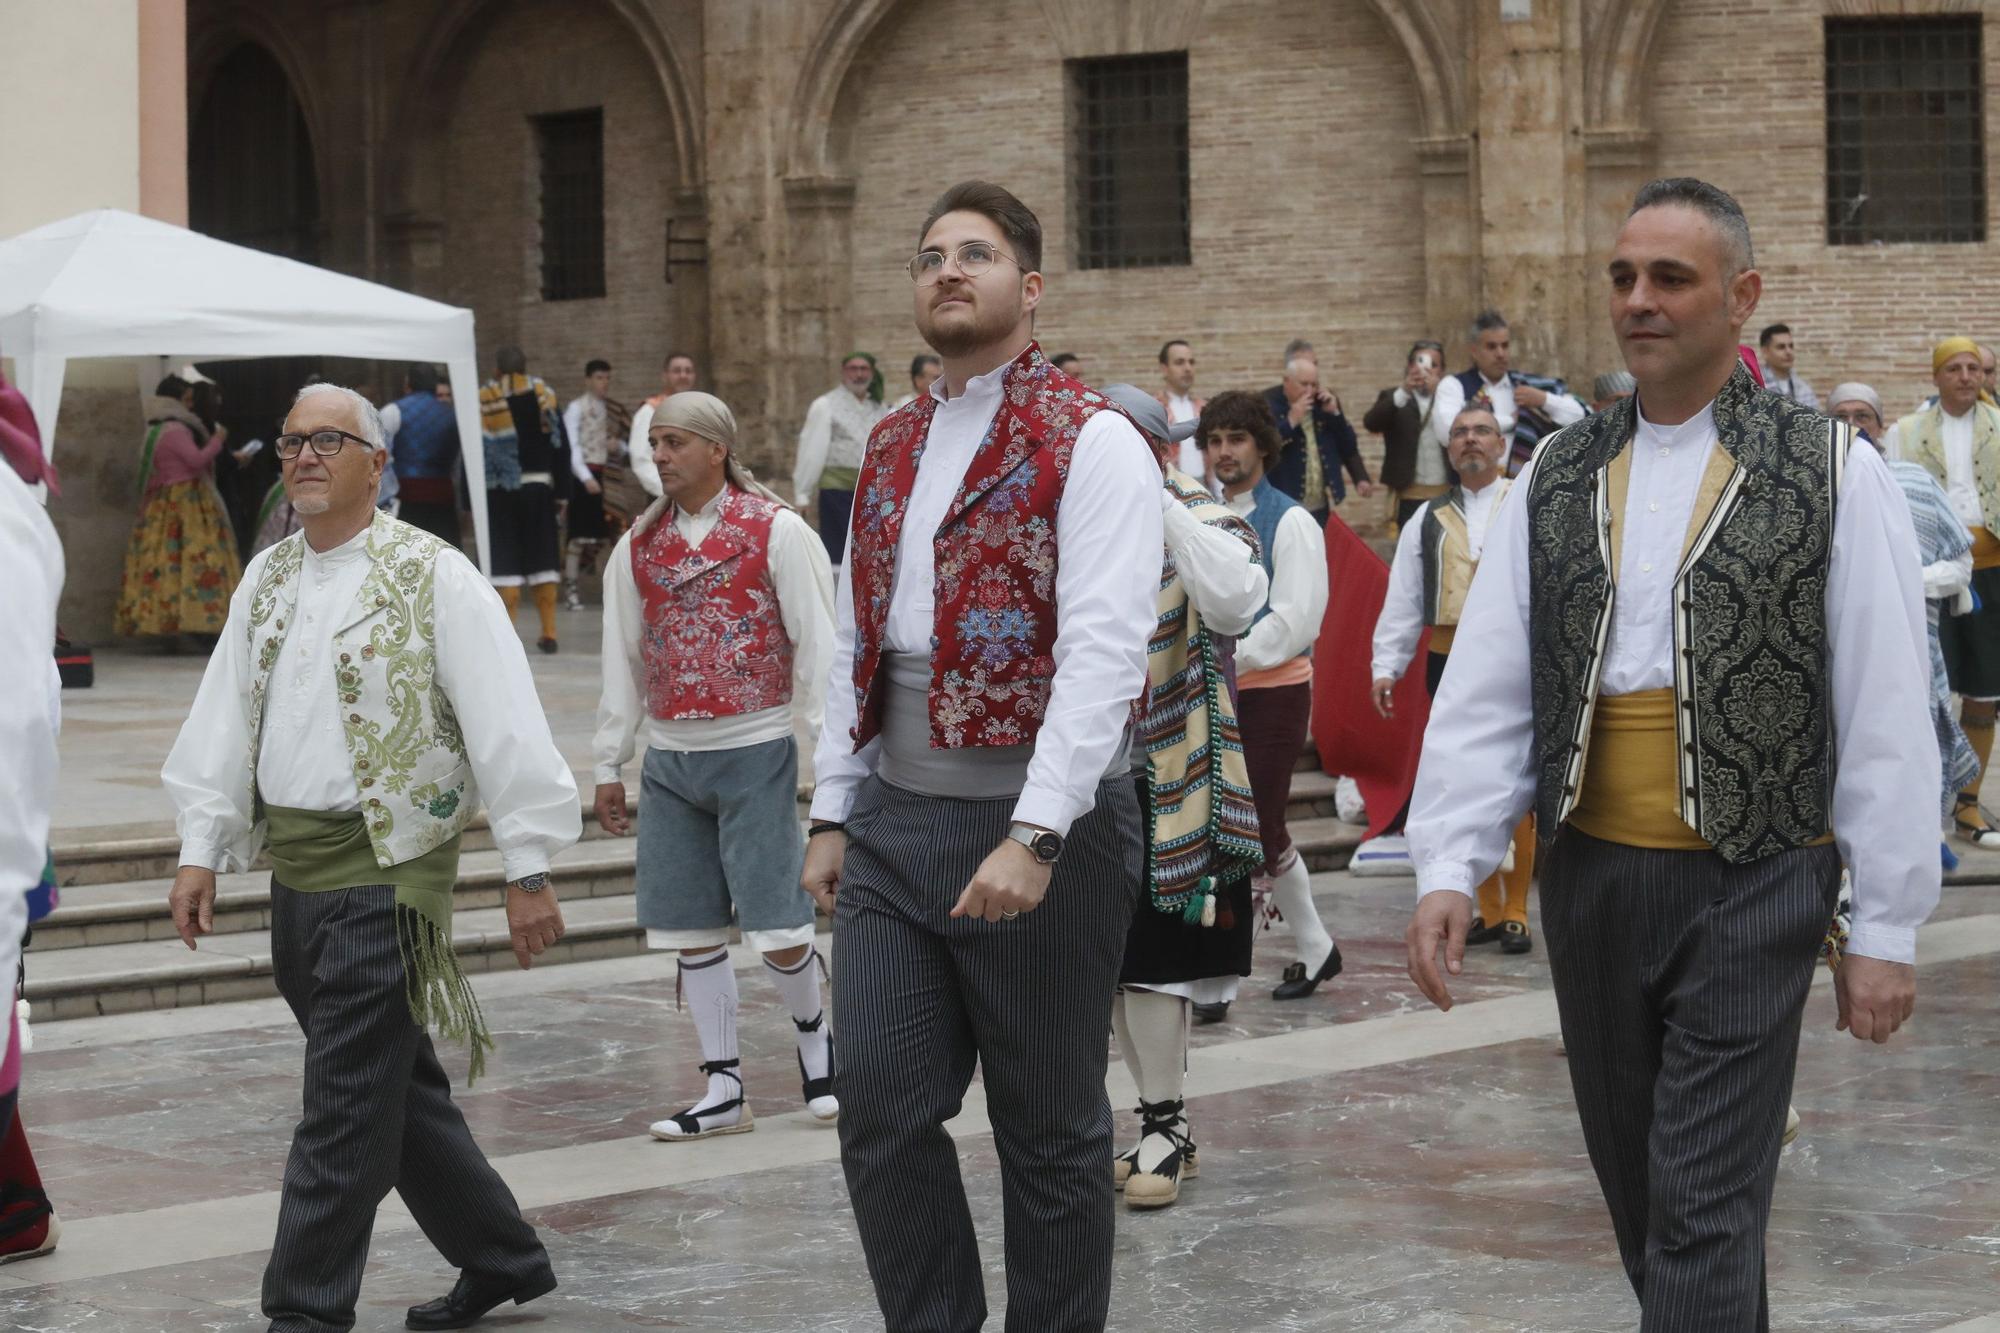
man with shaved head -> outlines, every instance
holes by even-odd
[[[161,775],[179,810],[180,866],[169,898],[176,927],[189,949],[213,929],[217,872],[250,870],[261,850],[269,853],[272,970],[306,1037],[303,1114],[294,1132],[261,1303],[274,1333],[351,1329],[376,1207],[392,1188],[461,1277],[449,1295],[408,1310],[409,1329],[462,1328],[504,1301],[528,1301],[555,1288],[547,1252],[470,1136],[428,1032],[464,1042],[475,1079],[492,1041],[452,949],[451,908],[462,831],[484,802],[507,880],[505,911],[521,968],[564,933],[548,872],[551,857],[580,836],[579,797],[567,764],[554,746],[522,649],[496,593],[457,549],[373,505],[387,451],[377,410],[354,390],[318,383],[302,390],[274,444],[286,493],[303,527],[251,560],[185,725]]]
[[[1533,807],[1541,839],[1541,922],[1581,1126],[1647,1333],[1768,1329],[1764,1242],[1806,997],[1846,866],[1852,872],[1851,923],[1834,975],[1838,1028],[1884,1043],[1915,1008],[1915,932],[1937,902],[1939,754],[1927,716],[1929,672],[1922,590],[1908,509],[1883,460],[1847,426],[1756,386],[1735,350],[1762,293],[1747,221],[1735,199],[1708,183],[1680,177],[1645,185],[1618,235],[1607,275],[1608,311],[1638,392],[1546,439],[1492,523],[1456,638],[1479,648],[1478,670],[1447,670],[1427,730],[1408,826],[1420,897],[1407,937],[1410,976],[1441,1009],[1462,963],[1475,885],[1498,867],[1519,817]]]

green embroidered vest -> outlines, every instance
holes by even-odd
[[[1740,864],[1815,842],[1830,828],[1832,778],[1829,657],[1823,611],[1836,503],[1852,431],[1780,396],[1762,392],[1740,365],[1715,400],[1718,444],[1736,464],[1713,513],[1694,539],[1676,573],[1673,600],[1679,802],[1683,820],[1728,861]],[[1608,466],[1629,444],[1636,430],[1636,400],[1629,398],[1552,436],[1539,449],[1528,495],[1531,662],[1540,837],[1550,840],[1576,804],[1612,617],[1613,596]]]
[[[1983,525],[1988,531],[2000,536],[2000,410],[1982,401],[1974,403],[1972,428],[1972,469]],[[1942,488],[1948,489],[1947,471],[1942,433],[1942,406],[1935,405],[1899,420],[1896,427],[1901,456],[1922,466]]]
[[[434,536],[377,511],[366,543],[370,568],[354,604],[337,619],[332,645],[341,721],[376,863],[385,868],[419,857],[457,836],[476,810],[478,799],[458,720],[437,679],[433,610],[435,562],[445,547]],[[249,763],[254,784],[269,679],[288,632],[303,562],[305,534],[297,532],[272,548],[250,602],[249,628],[252,671]]]

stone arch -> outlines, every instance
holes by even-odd
[[[238,0],[206,12],[206,21],[190,42],[187,79],[190,119],[209,94],[218,70],[245,42],[260,47],[282,69],[301,110],[314,151],[316,183],[322,200],[329,194],[326,94],[314,65],[306,59],[287,26],[264,5]]]
[[[834,134],[839,101],[850,70],[884,23],[906,0],[840,0],[822,24],[809,49],[786,122],[782,162],[785,178],[803,182],[844,179],[846,166],[838,160]],[[1463,70],[1430,8],[1421,0],[1366,0],[1408,57],[1419,87],[1425,136],[1437,139],[1464,133],[1466,124]]]
[[[391,212],[429,211],[418,167],[426,161],[454,100],[466,52],[479,40],[478,22],[503,0],[452,0],[440,6],[417,45],[386,123],[403,129],[403,138],[389,137],[385,195]],[[631,31],[654,70],[669,113],[674,150],[675,185],[685,189],[697,188],[703,177],[697,90],[678,52],[650,6],[640,0],[601,0]]]
[[[1585,124],[1587,128],[1633,131],[1645,128],[1650,118],[1646,104],[1647,71],[1651,63],[1662,18],[1669,9],[1668,0],[1612,0],[1587,41],[1585,55]]]

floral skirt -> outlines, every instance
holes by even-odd
[[[124,637],[220,633],[226,622],[230,600],[242,574],[234,534],[213,486],[202,479],[165,485],[145,498],[128,546],[115,624],[116,633]]]

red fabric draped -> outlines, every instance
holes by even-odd
[[[1369,817],[1368,838],[1377,837],[1405,805],[1413,786],[1430,701],[1424,681],[1429,632],[1420,639],[1412,667],[1404,672],[1393,693],[1395,718],[1383,719],[1370,703],[1372,638],[1388,584],[1388,565],[1336,515],[1330,515],[1325,531],[1330,597],[1314,649],[1311,736],[1325,772],[1353,777],[1361,791]]]

